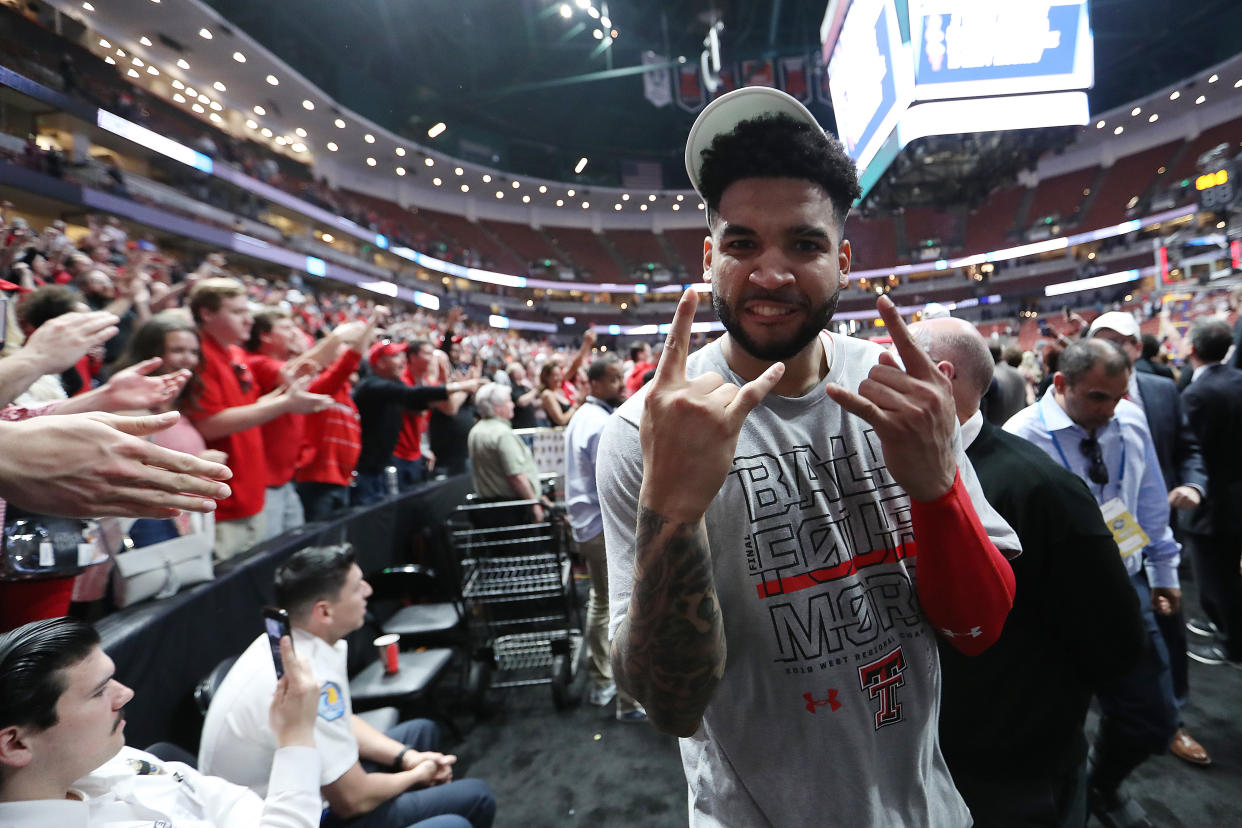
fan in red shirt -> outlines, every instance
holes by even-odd
[[[220,503],[216,515],[216,559],[225,560],[251,548],[265,538],[263,511],[269,475],[260,425],[288,413],[309,413],[331,405],[331,398],[307,392],[295,383],[263,397],[240,347],[250,333],[252,318],[243,284],[229,278],[210,278],[197,283],[190,294],[190,308],[200,332],[202,360],[199,376],[201,387],[195,408],[188,412],[209,448],[225,452],[232,473],[232,495]]]

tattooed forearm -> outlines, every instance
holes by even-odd
[[[638,509],[633,590],[627,616],[613,638],[614,671],[622,685],[644,705],[653,723],[662,730],[686,737],[694,732],[724,670],[726,653],[723,623],[713,581],[706,529],[702,519],[692,523],[676,523],[640,505]]]

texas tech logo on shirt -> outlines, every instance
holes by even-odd
[[[877,730],[884,726],[897,723],[903,720],[902,707],[898,700],[896,689],[905,684],[905,662],[902,649],[899,647],[886,656],[858,668],[858,673],[861,687],[868,692],[872,699],[879,699],[879,708],[875,715],[875,726]]]

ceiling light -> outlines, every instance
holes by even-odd
[[[320,237],[323,242],[330,244],[336,240],[333,235],[329,233],[322,233]]]
[[[273,135],[272,131],[268,128],[265,127],[260,130],[262,135],[267,138],[271,138]]]
[[[590,205],[588,201],[583,201],[582,204],[582,208],[585,209],[589,209]]]
[[[674,211],[678,211],[680,208],[680,204],[675,203],[671,206]]]
[[[548,189],[546,185],[541,185],[538,189],[540,194],[546,194]]]
[[[586,10],[588,15],[595,19],[600,19],[600,14],[599,10],[592,6],[589,6]]]
[[[697,209],[701,211],[702,210],[704,210],[704,204],[700,201],[697,205]]]
[[[141,68],[145,65],[143,61],[137,57],[132,58],[132,62],[135,67]]]
[[[1180,96],[1180,91],[1175,90],[1169,95],[1169,100],[1173,101],[1177,100]]]
[[[397,167],[396,170],[397,175],[402,176],[406,175],[406,171],[404,167]]]
[[[429,138],[436,138],[445,132],[447,128],[445,122],[439,122],[428,129],[427,134]]]
[[[127,71],[127,75],[131,77],[136,78],[140,77],[139,73],[135,69],[131,68]]]
[[[110,49],[112,48],[110,42],[104,39],[99,40],[99,45],[101,48]]]
[[[173,100],[178,103],[186,103],[186,98],[179,93],[175,93],[173,96]]]
[[[206,111],[200,104],[196,103],[192,105],[192,110],[197,113],[202,114]]]
[[[530,203],[531,199],[532,198],[528,195],[523,195],[522,198],[523,203],[528,204]]]
[[[652,202],[656,201],[657,197],[655,194],[650,194],[648,197],[648,202]]]
[[[339,147],[335,142],[328,142],[325,146],[329,151],[334,152],[338,151]]]
[[[424,160],[425,166],[429,167],[433,167],[435,162],[432,158],[428,157]]]
[[[140,44],[148,47],[152,46],[152,42],[145,35],[139,38]]]
[[[340,118],[334,120],[334,125],[338,128],[345,128],[346,124],[344,120]]]
[[[210,120],[215,123],[221,123],[222,119],[220,115],[216,112],[212,112],[209,116]]]
[[[273,74],[268,74],[265,79],[268,84],[274,86],[279,86],[279,81]]]
[[[611,22],[609,16],[601,16],[600,21],[601,25],[606,28],[611,28]]]
[[[302,153],[306,151],[306,147],[302,142],[293,143],[291,147],[295,152]]]
[[[496,191],[495,195],[497,199],[503,199],[504,197],[504,192],[501,190],[497,190],[499,191]]]
[[[464,169],[460,167],[458,167],[454,169],[455,176],[456,175],[461,177],[464,173]]]
[[[200,93],[197,97],[197,99],[200,103],[205,104],[210,103],[210,98],[204,94]]]
[[[602,40],[604,35],[603,31],[599,29],[593,29],[593,37],[598,40]]]
[[[257,105],[253,107],[253,111],[260,116],[266,116],[266,110],[261,106]]]
[[[253,119],[246,119],[245,125],[250,129],[257,129],[258,125]]]
[[[568,3],[562,3],[559,8],[559,12],[562,18],[567,19],[571,18],[572,14],[572,9]]]
[[[482,179],[483,183],[490,183],[492,180],[492,176],[489,174],[483,174]]]
[[[83,2],[82,7],[85,11],[90,12],[95,12],[95,7],[91,3],[87,2]]]
[[[1206,96],[1201,95],[1195,100],[1195,104],[1197,105],[1201,104],[1206,101]]]
[[[641,204],[640,207],[640,211],[645,211],[649,208],[647,204]]]
[[[284,136],[277,136],[275,139],[275,143],[279,146],[284,146],[288,143],[287,140]]]
[[[462,184],[460,188],[462,193],[468,193],[469,191],[469,185],[465,184]]]
[[[116,61],[110,56],[105,56],[104,61],[107,64],[111,65],[115,65]]]
[[[438,187],[442,185],[442,179],[438,177],[434,177],[432,182],[434,186]]]
[[[555,206],[559,208],[563,206],[564,205],[564,201],[560,199],[556,199]]]
[[[1106,124],[1107,123],[1103,120],[1099,120],[1101,121],[1097,121],[1096,126],[1097,129],[1103,129]]]
[[[520,183],[517,179],[512,182],[512,186],[515,190],[516,189],[520,188]]]
[[[299,137],[303,138],[307,137],[307,131],[303,128],[299,127],[295,129],[295,134]]]
[[[375,136],[369,133],[364,135],[364,140],[369,144],[375,143]]]
[[[1208,78],[1208,84],[1215,84],[1219,79],[1219,74],[1214,74]]]
[[[304,99],[302,103],[303,108],[309,111],[313,111],[315,108],[315,103],[308,99]]]
[[[399,146],[395,148],[395,154],[399,157],[403,157],[406,155],[406,151],[404,147]]]
[[[576,191],[573,189],[568,189],[567,192],[567,196],[572,198],[574,196]]]
[[[628,201],[630,198],[630,194],[626,193],[623,193],[621,197],[622,202],[623,201]]]
[[[622,210],[622,204],[618,203],[617,203],[615,204],[614,205],[614,211],[618,211]]]
[[[1157,113],[1152,113],[1148,119],[1149,123],[1153,123],[1157,121],[1159,117]]]
[[[208,40],[212,40],[212,33],[208,29],[204,27],[199,30],[199,35],[203,38]]]
[[[119,57],[126,57],[127,54],[123,49],[119,48],[116,51],[116,55]]]
[[[246,63],[246,56],[239,51],[235,51],[232,55],[232,58],[237,62],[242,63]]]
[[[1235,82],[1234,86],[1235,90],[1237,88],[1242,88],[1242,79],[1239,79],[1239,80]]]
[[[226,85],[219,81],[213,82],[213,88],[220,92],[227,92]]]
[[[190,87],[186,87],[185,90],[186,95],[191,98],[197,98],[198,92],[194,88]],[[263,112],[258,114],[264,114]]]
[[[1141,107],[1135,106],[1131,111],[1131,117],[1135,117],[1141,114]]]
[[[585,10],[591,5],[590,0],[575,0],[576,4],[579,9]]]
[[[223,110],[223,108],[221,104],[215,101],[212,101],[209,106],[214,111],[219,112]]]
[[[171,84],[173,88],[180,90],[185,88],[184,84],[180,80],[174,79]]]
[[[366,157],[366,165],[373,167],[377,165],[377,160],[373,157]]]
[[[157,68],[153,65],[147,65],[147,72],[149,75],[158,76],[159,72]]]

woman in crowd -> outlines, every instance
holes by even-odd
[[[571,402],[563,390],[563,372],[561,367],[553,361],[548,361],[542,366],[539,376],[539,400],[551,426],[566,426],[578,406]]]

